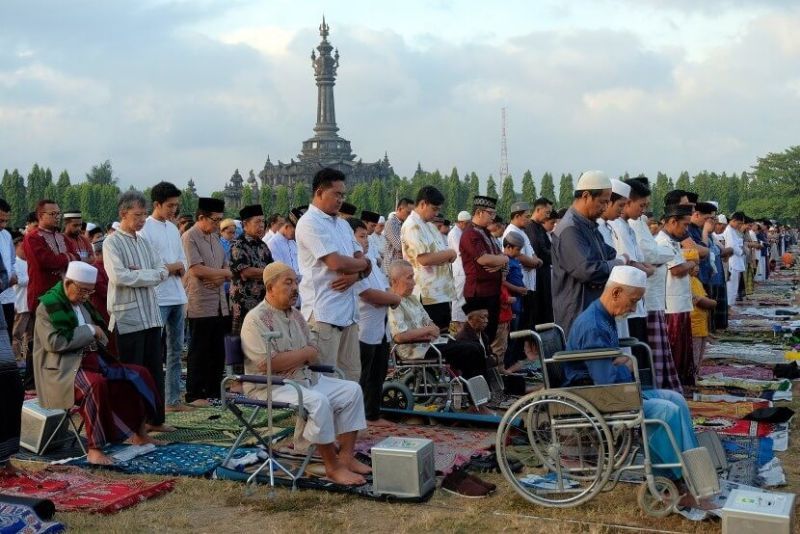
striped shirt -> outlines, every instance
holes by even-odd
[[[103,261],[109,280],[107,302],[107,308],[110,316],[109,330],[113,330],[115,325],[120,334],[125,334],[163,326],[155,288],[169,276],[164,263],[147,240],[119,229],[110,236],[105,239],[103,249]]]

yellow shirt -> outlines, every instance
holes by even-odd
[[[709,335],[708,328],[708,321],[709,311],[700,308],[695,304],[690,314],[691,319],[692,337],[706,337]],[[693,298],[700,297],[708,297],[700,281],[697,277],[693,276],[691,278],[691,289]]]

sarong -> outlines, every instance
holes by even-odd
[[[648,343],[651,349],[653,358],[655,387],[681,392],[683,391],[672,354],[668,336],[664,311],[649,311],[647,318],[647,329]]]
[[[156,391],[155,384],[149,372],[143,366],[110,362],[94,352],[85,354],[75,379],[75,397],[85,424],[88,446],[92,448],[101,448],[108,443],[123,441],[139,430],[142,423],[149,417],[153,417],[156,412],[156,403],[162,402]]]
[[[4,462],[13,454],[19,450],[21,415],[21,411],[24,395],[23,387],[16,362],[12,358],[11,362],[6,360],[0,362],[0,465]]]
[[[695,374],[696,374],[694,362],[691,329],[691,321],[689,312],[665,314],[669,343],[680,383],[684,386],[691,385],[695,385]]]
[[[715,300],[717,304],[711,315],[711,321],[712,331],[725,330],[728,328],[728,312],[727,289],[726,285],[711,286],[711,292],[710,297]]]

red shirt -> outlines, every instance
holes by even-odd
[[[91,264],[98,269],[98,273],[95,288],[95,292],[92,294],[90,299],[91,303],[102,316],[108,326],[109,316],[107,308],[108,277],[102,260],[98,259]]]
[[[466,276],[464,288],[464,297],[490,297],[499,295],[503,275],[502,270],[490,273],[477,263],[477,259],[485,254],[500,255],[502,253],[493,236],[484,228],[472,226],[462,232],[459,246],[464,270]]]
[[[92,245],[88,238],[81,234],[74,238],[64,234],[64,237],[68,244],[72,244],[79,256],[81,260],[93,264],[94,260],[94,257]]]
[[[500,292],[500,310],[498,318],[498,322],[501,323],[509,322],[513,319],[513,315],[512,304],[507,302],[510,296],[511,297],[510,293],[506,287],[501,285]],[[515,297],[520,298],[519,295]]]
[[[69,262],[80,259],[71,242],[67,241],[61,233],[38,228],[25,234],[23,246],[28,264],[28,270],[29,280],[27,298],[29,310],[33,313],[36,309],[39,297],[63,279]]]

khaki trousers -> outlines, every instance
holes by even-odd
[[[359,332],[357,323],[342,328],[328,323],[317,322],[312,314],[308,322],[313,340],[320,352],[320,364],[335,366],[342,370],[347,380],[359,382],[361,373],[360,351],[358,336]]]

